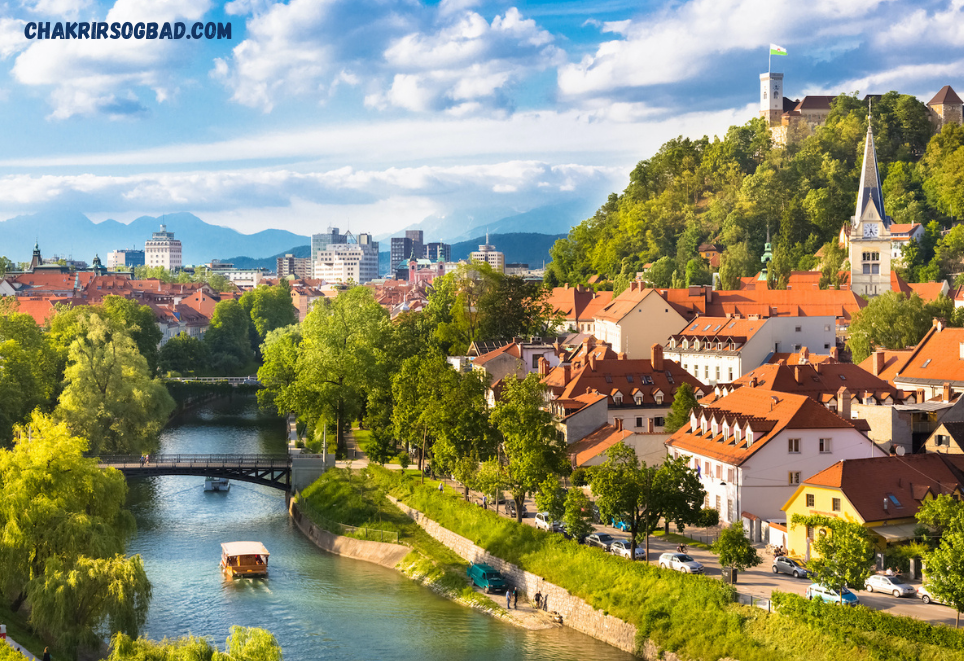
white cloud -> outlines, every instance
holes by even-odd
[[[925,9],[918,9],[880,34],[876,41],[883,46],[903,45],[925,43],[929,45],[946,44],[957,46],[964,45],[964,0],[948,0],[946,6],[941,10],[930,13]]]
[[[772,40],[789,47],[830,34],[848,34],[867,27],[858,21],[886,0],[819,0],[805,4],[794,0],[691,0],[658,13],[634,20],[603,24],[603,30],[617,34],[622,38],[601,43],[595,53],[584,56],[581,61],[560,67],[558,78],[560,92],[571,97],[605,95],[620,89],[684,81],[701,72],[722,54],[736,50],[765,49]]]
[[[918,95],[925,102],[950,80],[956,79],[964,68],[964,59],[947,62],[935,62],[900,66],[849,79],[835,85],[831,88],[827,87],[809,86],[803,94],[837,94],[842,91],[847,92],[859,91],[861,95],[869,93],[875,94],[895,90],[905,93]]]
[[[163,102],[176,92],[180,81],[176,72],[184,62],[185,49],[175,42],[155,40],[46,40],[30,42],[29,47],[17,57],[12,72],[16,80],[26,86],[53,86],[49,99],[53,109],[50,117],[57,119],[65,119],[75,115],[103,114],[114,118],[139,114],[145,110],[133,90],[149,88],[158,102]],[[199,19],[211,8],[210,0],[118,0],[105,16],[107,22],[148,21],[162,17],[170,21]]]
[[[24,8],[45,20],[59,20],[76,19],[84,9],[88,8],[91,4],[91,0],[24,0],[21,3]]]
[[[0,60],[4,60],[26,48],[29,43],[24,36],[24,29],[26,21],[12,18],[0,17]]]

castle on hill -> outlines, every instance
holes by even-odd
[[[767,121],[776,144],[783,145],[799,141],[812,134],[817,127],[823,125],[829,115],[834,96],[814,95],[806,96],[799,100],[792,100],[784,95],[784,73],[767,72],[760,74],[760,116]],[[964,123],[964,103],[950,85],[945,85],[927,104],[931,119],[940,131],[944,124],[953,123],[960,124]],[[865,95],[864,101],[880,98],[880,95]]]

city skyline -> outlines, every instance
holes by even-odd
[[[928,2],[828,1],[799,6],[784,2],[694,0],[682,3],[574,2],[525,3],[454,1],[370,5],[296,0],[285,4],[251,0],[228,2],[41,0],[0,8],[0,111],[11,128],[0,163],[0,219],[54,208],[80,212],[97,221],[189,211],[210,222],[248,233],[273,227],[308,235],[329,224],[380,234],[396,232],[427,217],[460,214],[483,222],[549,204],[603,202],[607,194],[624,189],[631,168],[672,137],[714,135],[756,116],[756,91],[771,41],[789,50],[789,57],[775,58],[774,70],[784,71],[787,97],[839,92],[881,93],[894,89],[928,100],[944,83],[964,88],[964,5],[958,0]],[[231,41],[27,41],[21,32],[26,21],[49,20],[231,21]]]

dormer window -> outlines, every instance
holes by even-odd
[[[747,441],[747,447],[749,447],[753,444],[754,440],[753,432],[750,430],[748,430],[746,435]]]
[[[691,433],[694,432],[699,425],[699,423],[695,414],[696,413],[691,413],[690,420],[690,429]]]
[[[700,350],[701,346],[701,343],[698,339],[694,341],[694,349],[696,350]]]
[[[623,397],[621,393],[617,391],[613,397],[614,401],[617,406],[621,406],[622,404]]]
[[[742,436],[742,431],[738,425],[734,429],[734,434],[737,445],[738,444],[740,443]]]
[[[723,428],[723,434],[724,438],[729,438],[730,436],[730,428],[728,423],[724,423]]]
[[[707,432],[707,427],[708,427],[706,418],[704,417],[700,420],[700,424],[701,432],[704,436]]]
[[[712,436],[716,436],[718,433],[719,426],[715,418],[712,421]]]
[[[675,338],[671,338],[670,341],[670,348],[675,348],[676,346],[676,340]]]
[[[685,338],[682,342],[682,348],[684,349],[688,349],[689,347],[689,341],[686,339]]]
[[[660,391],[654,395],[654,398],[655,402],[658,406],[663,404],[663,395]]]
[[[643,402],[643,398],[642,394],[637,394],[634,399],[636,406],[642,406]]]

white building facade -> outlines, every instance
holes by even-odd
[[[371,244],[331,244],[326,249],[318,251],[315,257],[313,277],[329,283],[348,283],[363,284],[371,280],[379,279],[377,242],[373,248]]]
[[[145,242],[144,256],[146,265],[152,267],[161,266],[170,271],[178,270],[183,266],[182,255],[182,246],[180,240],[174,239],[174,233],[167,231],[166,225],[161,224],[159,232],[154,232],[151,239]]]
[[[491,266],[493,271],[504,273],[505,267],[505,261],[504,254],[496,250],[495,245],[489,245],[488,234],[486,236],[486,243],[479,246],[479,250],[470,253],[470,263],[484,262]]]

